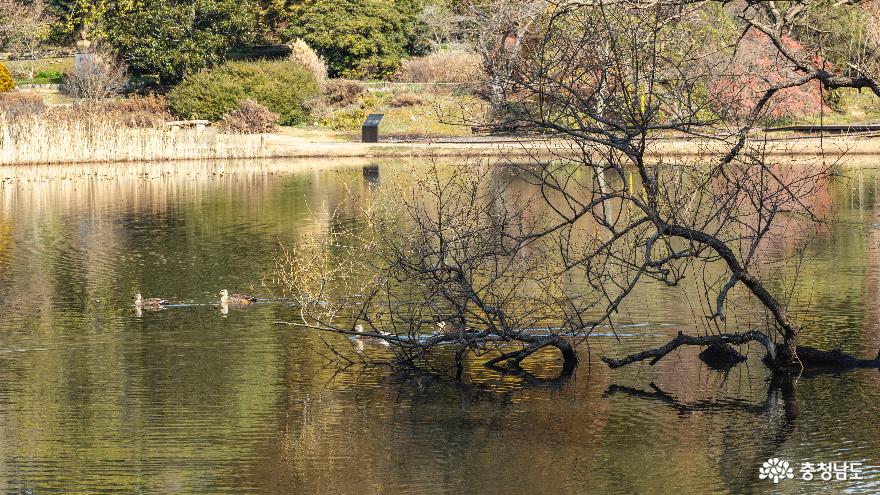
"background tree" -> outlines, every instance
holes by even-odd
[[[286,34],[290,38],[297,37],[305,41],[327,60],[331,77],[378,78],[390,75],[409,50],[421,53],[424,49],[415,20],[417,1],[389,2],[380,0],[306,0],[291,7],[290,26]]]
[[[199,0],[183,3],[165,0],[115,2],[108,7],[100,22],[100,35],[119,55],[134,73],[159,74],[161,82],[166,84],[178,82],[187,75],[222,63],[231,49],[246,43],[253,39],[256,17],[256,9],[254,4],[247,0]]]
[[[50,32],[49,41],[61,45],[74,43],[80,31],[95,32],[108,4],[107,0],[48,0],[49,11],[54,18]]]
[[[457,27],[460,21],[458,13],[453,10],[453,6],[448,4],[448,2],[427,2],[417,14],[418,21],[422,26],[425,33],[425,37],[435,50],[441,49],[445,46],[458,40],[459,36],[459,31]]]
[[[488,90],[487,98],[495,114],[501,112],[508,100],[508,92],[511,88],[511,79],[524,42],[533,28],[534,22],[539,19],[547,4],[541,1],[537,2],[525,0],[474,0],[457,7],[464,13],[459,18],[458,29],[481,57]]]
[[[5,48],[17,57],[34,60],[38,57],[40,48],[49,38],[52,19],[47,10],[47,6],[45,0],[34,0],[27,2],[20,0],[0,0],[0,40]],[[34,64],[30,64],[28,78],[32,78],[34,74]]]

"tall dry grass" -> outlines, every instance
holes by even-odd
[[[323,58],[302,39],[295,39],[289,45],[291,49],[290,60],[300,63],[313,74],[318,82],[321,83],[327,79],[328,75],[328,70],[326,62]]]
[[[43,164],[165,160],[186,160],[263,157],[268,153],[261,135],[224,135],[211,128],[200,131],[193,129],[170,131],[161,126],[151,127],[130,127],[116,114],[96,107],[91,109],[77,108],[54,108],[38,113],[12,115],[0,108],[0,164]]]
[[[476,81],[482,79],[483,75],[480,56],[472,52],[460,50],[440,51],[425,56],[402,60],[400,67],[394,77],[395,81],[414,83],[448,83],[466,85],[472,84]]]

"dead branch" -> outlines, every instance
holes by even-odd
[[[751,342],[758,342],[768,351],[764,361],[772,365],[778,362],[775,357],[776,347],[768,335],[756,330],[752,330],[746,333],[697,336],[692,336],[679,332],[676,337],[662,346],[638,352],[618,359],[602,356],[601,360],[613,369],[650,359],[649,365],[653,366],[667,355],[682,346],[699,346],[703,347],[718,344],[742,345]],[[861,359],[842,352],[840,350],[826,351],[807,346],[796,346],[796,361],[804,368],[832,368],[838,370],[843,370],[859,368],[880,368],[880,351],[875,359]]]
[[[602,355],[602,360],[612,369],[617,368],[641,361],[651,359],[649,364],[653,366],[667,355],[682,346],[707,346],[715,344],[724,344],[741,345],[750,342],[757,342],[764,346],[773,363],[775,359],[776,347],[768,335],[756,330],[740,334],[728,334],[697,336],[692,336],[679,332],[676,337],[661,347],[641,351],[619,359],[610,358]]]

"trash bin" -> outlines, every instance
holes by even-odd
[[[377,143],[379,139],[379,126],[385,114],[370,114],[363,123],[362,128],[362,142],[369,143]]]

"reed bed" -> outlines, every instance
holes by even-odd
[[[134,127],[127,125],[111,112],[102,111],[98,108],[88,109],[74,108],[56,108],[32,114],[14,115],[0,110],[0,164],[9,165],[117,162],[123,161],[194,160],[226,158],[254,158],[267,156],[268,150],[261,135],[243,135],[221,134],[211,128],[201,130],[187,129],[172,131],[159,126]]]

